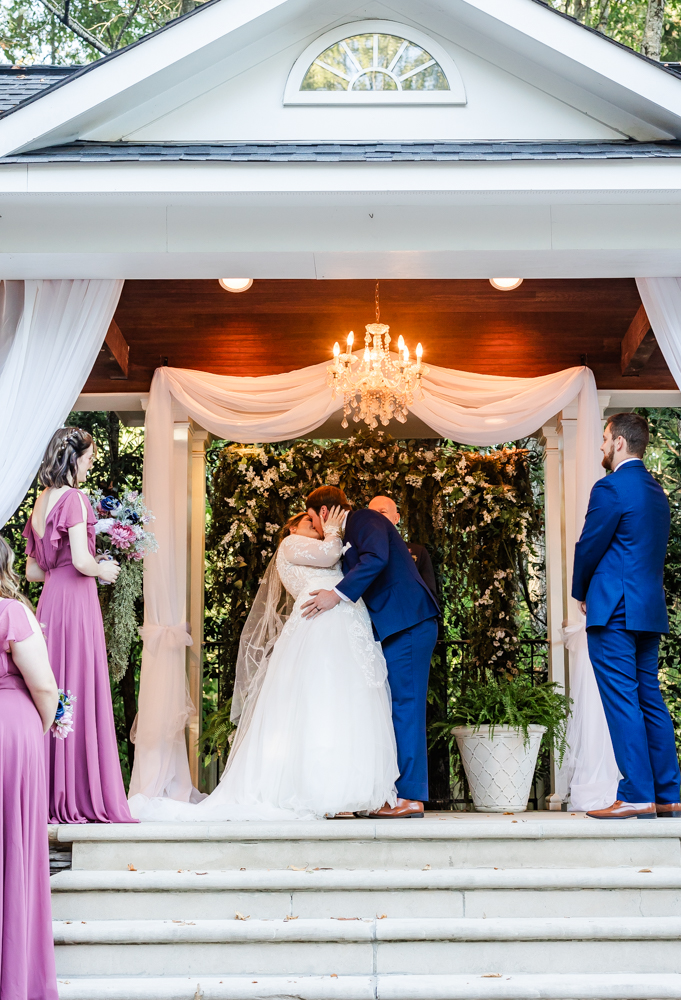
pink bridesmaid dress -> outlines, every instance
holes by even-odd
[[[3,598],[0,602],[0,982],[0,1000],[58,1000],[55,968],[50,894],[44,745],[41,719],[20,672],[11,658],[9,641],[20,642],[31,636],[34,630],[25,607],[18,601]]]
[[[27,542],[27,554],[34,558],[46,575],[37,611],[38,620],[44,630],[51,665],[59,688],[70,691],[76,698],[74,706],[74,729],[63,742],[48,735],[45,740],[49,802],[49,822],[58,824],[107,823],[136,823],[130,814],[123,785],[114,724],[104,631],[95,578],[83,575],[73,566],[68,530],[82,521],[85,508],[90,552],[95,555],[95,517],[88,499],[75,487],[62,495],[47,516],[44,537],[37,536],[30,518],[24,531]]]

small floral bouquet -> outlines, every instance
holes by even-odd
[[[76,700],[76,696],[72,695],[70,691],[58,690],[59,699],[54,722],[50,728],[50,730],[55,738],[63,740],[73,731],[73,704]]]
[[[111,496],[104,496],[100,489],[92,493],[90,498],[97,520],[95,527],[98,550],[119,560],[140,561],[148,554],[157,550],[155,535],[145,527],[154,518],[145,505],[143,495],[136,491],[125,491],[121,499]]]
[[[156,539],[148,527],[154,516],[147,508],[142,493],[128,490],[121,492],[120,499],[114,496],[104,496],[102,490],[90,494],[90,500],[97,519],[95,527],[97,553],[109,559],[114,559],[122,566],[115,585],[100,587],[99,593],[111,676],[115,681],[120,680],[128,668],[132,644],[138,636],[138,626],[136,604],[142,592],[142,561],[145,556],[156,551],[158,547]]]

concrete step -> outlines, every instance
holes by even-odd
[[[424,917],[480,918],[525,916],[530,917],[599,916],[671,916],[681,913],[681,868],[491,869],[382,870],[360,871],[337,870],[213,871],[63,871],[51,878],[53,914],[58,920],[197,919],[233,919],[236,911],[255,919],[368,917],[385,914],[389,918]]]
[[[510,868],[681,867],[681,820],[621,821],[566,820],[561,822],[539,822],[528,819],[480,822],[451,818],[431,820],[370,821],[365,820],[276,823],[117,824],[51,827],[50,836],[53,844],[71,844],[73,870],[127,870],[131,865],[138,870],[215,870],[311,868],[384,869]]]
[[[681,973],[681,917],[513,918],[346,919],[232,920],[142,920],[54,921],[58,976],[116,976],[123,968],[128,976],[218,976],[226,970],[232,975],[417,975],[448,974],[453,969],[465,969],[468,974],[570,974],[576,967],[584,974],[647,973]]]
[[[518,975],[499,976],[492,972],[478,975],[440,975],[315,976],[277,977],[200,976],[175,978],[87,978],[61,979],[58,985],[60,1000],[289,1000],[425,1000],[681,1000],[681,975],[664,973],[595,975],[574,974]]]

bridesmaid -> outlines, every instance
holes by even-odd
[[[52,931],[47,830],[47,802],[43,737],[54,720],[58,699],[57,687],[49,664],[45,643],[38,624],[19,591],[17,576],[13,570],[14,554],[4,538],[0,538],[0,1000],[58,1000]]]
[[[27,542],[27,580],[45,582],[36,615],[45,631],[50,662],[59,687],[75,695],[74,730],[66,740],[46,740],[46,751],[50,822],[63,824],[135,822],[129,812],[121,774],[113,716],[105,640],[95,577],[112,584],[118,576],[118,563],[95,560],[95,518],[89,502],[77,486],[85,481],[93,462],[94,448],[91,436],[77,427],[59,429],[52,437],[38,473],[45,490],[40,494],[24,532]]]

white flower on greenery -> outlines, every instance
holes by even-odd
[[[108,533],[109,530],[115,522],[115,518],[105,518],[97,520],[95,524],[95,534],[98,535],[104,533]]]
[[[279,471],[284,472],[288,471],[288,467],[286,463],[287,462],[281,461],[279,464]]]
[[[446,470],[441,470],[437,469],[433,471],[432,475],[435,480],[439,482],[444,476],[446,474]]]
[[[325,476],[327,485],[338,485],[340,481],[340,477],[339,473],[335,471],[331,471]]]
[[[421,486],[423,481],[423,477],[421,476],[411,474],[406,476],[405,477],[405,482],[408,484],[417,488]]]

